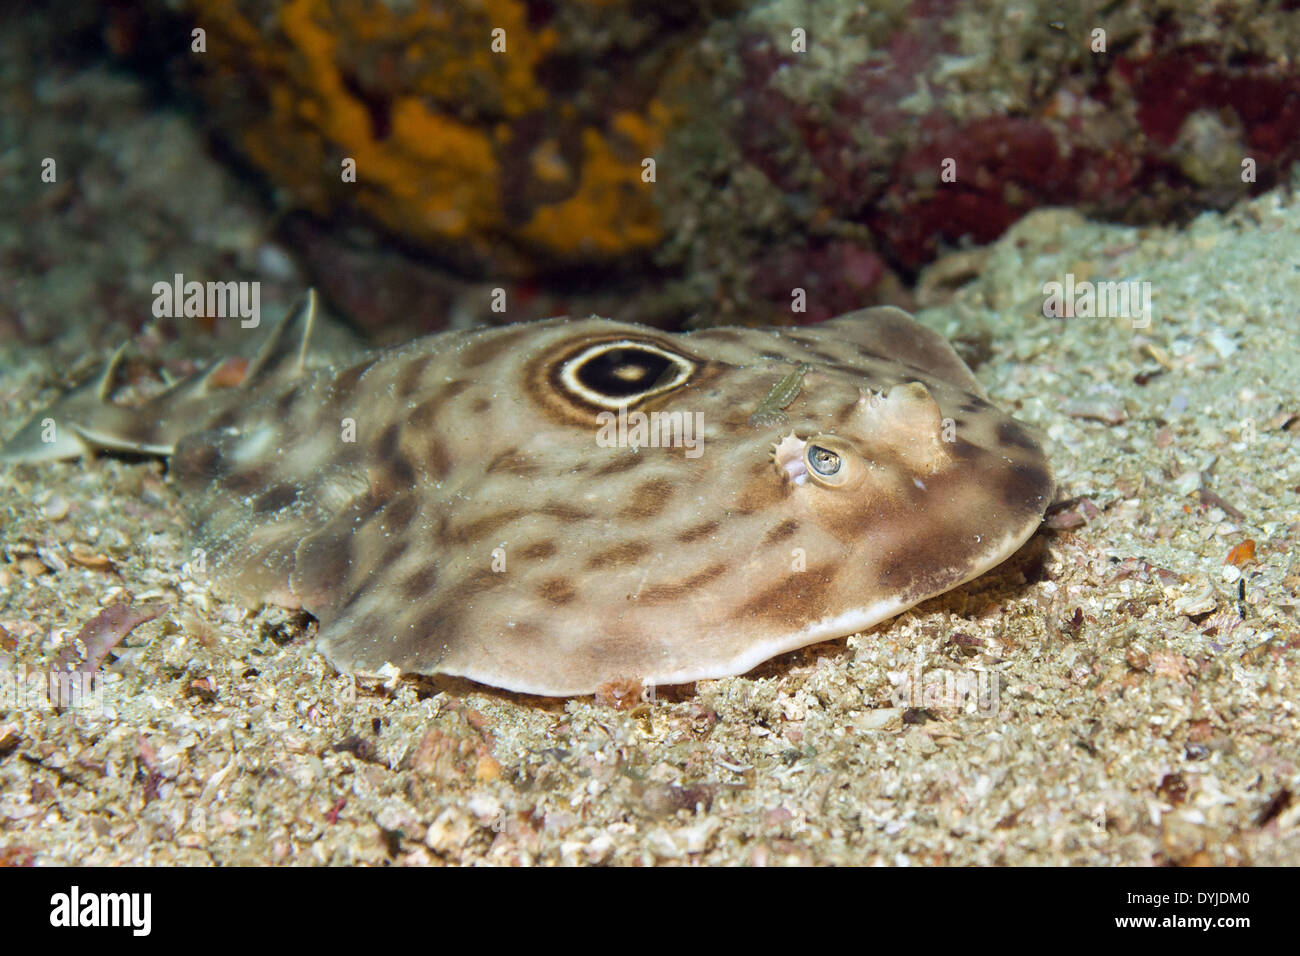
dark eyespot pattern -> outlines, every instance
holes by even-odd
[[[617,408],[678,387],[690,379],[696,368],[694,361],[656,343],[624,339],[603,343],[587,348],[559,364],[554,377],[573,397],[603,408]]]

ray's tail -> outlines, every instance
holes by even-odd
[[[142,404],[130,407],[111,403],[126,349],[123,344],[89,381],[78,386],[32,417],[0,450],[0,463],[16,464],[45,462],[81,457],[94,449],[164,456],[172,455],[179,440],[187,434],[204,430],[229,409],[246,401],[249,394],[269,382],[286,382],[304,374],[312,330],[316,320],[317,297],[311,289],[283,317],[251,360],[229,359],[215,363],[203,373],[178,382]]]

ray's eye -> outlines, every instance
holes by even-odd
[[[590,404],[609,409],[615,409],[676,388],[689,381],[697,366],[690,359],[655,343],[623,339],[589,346],[567,360],[559,368],[559,379],[566,391]]]
[[[835,435],[816,435],[807,439],[800,462],[808,478],[822,488],[840,490],[856,486],[864,474],[860,456],[851,443]]]
[[[824,477],[832,477],[840,472],[842,465],[842,459],[838,454],[820,446],[814,445],[809,448],[808,457],[809,465],[814,472]]]

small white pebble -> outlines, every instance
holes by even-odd
[[[466,807],[481,825],[486,826],[499,819],[502,809],[501,803],[496,798],[485,795],[479,795],[472,797],[468,802]]]
[[[63,519],[68,514],[69,508],[69,501],[60,495],[56,495],[51,498],[43,505],[42,510],[44,517],[51,521],[58,521]]]
[[[1227,358],[1233,355],[1239,348],[1236,344],[1222,329],[1215,329],[1209,334],[1208,338],[1211,345],[1221,358]]]
[[[608,860],[614,850],[614,842],[608,834],[602,833],[587,843],[583,851],[588,861],[594,864],[600,864]]]
[[[880,730],[901,719],[902,713],[901,708],[880,708],[867,711],[864,715],[854,721],[854,725],[859,732]]]
[[[295,264],[287,252],[275,244],[265,243],[258,248],[257,253],[258,265],[261,272],[269,277],[283,281],[293,280],[298,274]]]

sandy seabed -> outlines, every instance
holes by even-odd
[[[558,702],[518,697],[451,680],[352,684],[310,651],[311,623],[274,609],[255,614],[212,598],[201,575],[189,575],[181,511],[158,462],[103,459],[0,471],[4,564],[0,566],[0,638],[9,670],[40,672],[100,607],[126,596],[172,608],[127,637],[92,708],[57,713],[30,697],[0,706],[0,853],[41,863],[175,862],[454,863],[1280,863],[1300,860],[1297,752],[1300,631],[1297,627],[1300,370],[1296,358],[1300,207],[1279,192],[1179,230],[1111,228],[1053,209],[1031,215],[986,254],[981,276],[921,320],[985,354],[976,371],[996,400],[1045,435],[1062,502],[1033,540],[1002,568],[866,633],[781,657],[745,676],[659,691],[653,701],[624,711],[586,698]],[[1151,283],[1151,319],[1041,316],[1044,284],[1069,274],[1078,282],[1134,279]],[[8,350],[0,379],[5,435],[54,392],[56,347]]]

